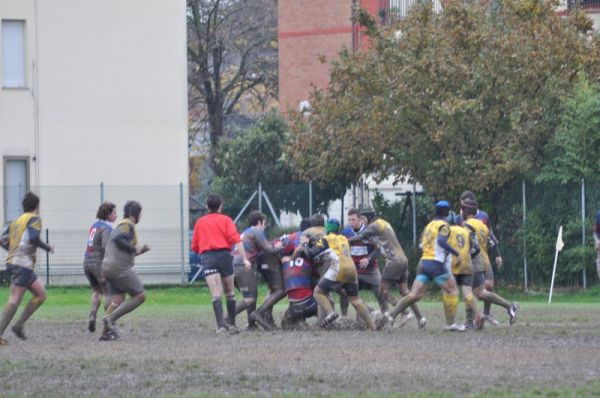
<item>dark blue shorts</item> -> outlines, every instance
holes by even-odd
[[[223,278],[234,274],[233,257],[229,250],[216,250],[204,252],[200,255],[200,262],[203,268],[203,274],[205,278],[213,274],[219,273]]]
[[[28,288],[34,283],[37,278],[37,276],[34,271],[28,268],[10,264],[7,264],[7,271],[11,276],[11,284],[22,287]]]
[[[332,281],[328,279],[322,278],[317,285],[322,292],[326,295],[333,291],[338,293],[343,289],[348,297],[355,297],[359,295],[358,290],[358,282],[347,283]]]

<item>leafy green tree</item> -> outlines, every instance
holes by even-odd
[[[429,2],[414,7],[407,18],[397,26],[378,27],[368,13],[360,12],[358,16],[370,39],[369,50],[353,53],[343,50],[331,69],[330,83],[326,90],[316,90],[310,100],[312,111],[308,118],[297,114],[292,124],[293,138],[289,153],[302,175],[317,174],[325,181],[356,180],[365,173],[414,179],[420,182],[430,194],[454,198],[465,188],[489,197],[516,178],[541,166],[545,146],[559,126],[563,100],[572,90],[578,74],[585,70],[592,78],[598,77],[599,53],[598,39],[585,36],[592,24],[578,11],[566,19],[556,15],[553,2],[538,0],[500,0],[492,2],[450,0],[439,14],[434,13]]]
[[[216,159],[220,173],[213,183],[213,190],[221,193],[224,197],[226,210],[231,214],[237,213],[261,183],[276,211],[283,210],[293,212],[299,211],[304,217],[309,215],[309,197],[308,182],[298,179],[285,150],[289,143],[290,134],[287,123],[278,113],[272,112],[261,119],[248,131],[232,139],[222,140],[218,148]],[[330,201],[339,198],[344,194],[346,186],[339,184],[320,185],[315,183],[313,191],[313,212],[326,212]],[[265,202],[263,212],[267,212],[267,206]],[[256,208],[257,198],[252,207]]]
[[[582,178],[588,181],[600,181],[600,157],[597,152],[600,147],[600,88],[595,84],[591,84],[584,75],[581,75],[575,90],[566,102],[560,125],[553,140],[547,148],[547,162],[538,177],[538,181],[553,181],[562,183],[573,182],[579,182]]]

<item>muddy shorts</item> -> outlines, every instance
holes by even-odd
[[[7,271],[11,276],[11,284],[22,287],[28,288],[34,283],[37,278],[37,276],[34,271],[28,268],[10,264],[7,264]]]
[[[204,252],[200,255],[201,263],[203,270],[203,274],[205,278],[213,274],[219,273],[223,278],[234,274],[233,257],[229,250],[216,250]]]
[[[358,285],[357,281],[348,283],[332,281],[323,277],[319,282],[317,286],[325,295],[329,294],[332,291],[339,292],[343,289],[348,297],[354,297],[358,296]]]
[[[94,288],[100,289],[101,285],[105,283],[105,279],[102,274],[101,265],[95,265],[84,264],[84,272],[91,286]]]
[[[257,281],[256,276],[252,268],[248,270],[242,265],[236,265],[235,268],[234,284],[237,289],[241,292],[244,298],[257,298]]]
[[[473,275],[471,274],[456,274],[458,275],[454,275],[456,282],[458,286],[465,286],[472,287],[473,283]]]
[[[472,286],[474,290],[475,289],[484,286],[485,282],[485,272],[481,271],[477,272],[473,272],[473,282]]]
[[[448,279],[452,278],[452,274],[447,270],[445,262],[443,263],[438,261],[432,260],[425,260],[421,259],[419,263],[417,270],[417,275],[415,280],[417,280],[422,283],[426,284],[433,280],[437,285],[441,285],[445,283]]]
[[[374,268],[372,272],[366,273],[358,273],[357,276],[359,286],[359,290],[366,289],[370,289],[374,287],[378,289],[381,284],[381,279],[382,281],[381,273],[378,268]]]
[[[406,283],[408,280],[408,267],[406,263],[388,262],[385,266],[383,270],[382,279],[391,284],[396,283]]]
[[[284,315],[286,319],[292,322],[305,319],[313,316],[317,316],[318,306],[312,295],[303,300],[299,301],[290,301],[289,306]]]
[[[270,288],[274,290],[284,290],[284,285],[280,259],[279,256],[271,254],[260,255],[257,259],[258,268]]]
[[[124,277],[120,278],[114,278],[106,277],[106,281],[108,285],[109,291],[111,295],[124,294],[130,294],[132,297],[140,293],[144,292],[144,289],[140,279],[134,271],[128,275]]]
[[[491,270],[485,271],[485,280],[488,281],[493,281],[494,279],[494,275],[493,270],[489,269]]]

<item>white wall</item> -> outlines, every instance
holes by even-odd
[[[106,192],[104,199],[116,202],[121,210],[125,199],[137,199],[143,203],[158,202],[162,204],[147,206],[157,211],[144,218],[146,228],[179,228],[179,183],[187,184],[188,175],[187,132],[187,93],[186,4],[185,0],[55,0],[51,1],[19,0],[0,0],[0,19],[18,19],[26,21],[27,71],[27,89],[0,89],[0,156],[28,156],[30,160],[30,186],[42,196],[42,212],[46,226],[56,228],[79,228],[93,219],[99,200],[99,183],[123,189]],[[188,201],[184,200],[185,226],[187,222]],[[4,173],[0,160],[0,179]],[[0,216],[4,212],[0,200]],[[40,127],[36,131],[36,116]]]

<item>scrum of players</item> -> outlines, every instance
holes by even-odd
[[[418,306],[418,302],[424,295],[431,281],[441,288],[445,322],[444,330],[450,331],[481,330],[486,322],[495,325],[499,323],[490,313],[492,303],[504,307],[511,325],[516,322],[519,305],[503,298],[493,292],[492,258],[499,267],[502,261],[498,248],[498,242],[490,228],[488,215],[478,207],[475,195],[467,190],[460,197],[460,215],[455,215],[447,201],[436,202],[434,215],[422,234],[420,244],[422,253],[411,290],[408,285],[408,260],[390,224],[378,216],[373,209],[349,209],[348,214],[348,227],[341,230],[339,220],[333,219],[325,220],[320,214],[301,221],[299,230],[270,242],[265,237],[266,216],[259,212],[252,212],[249,217],[249,226],[240,236],[252,268],[242,267],[239,253],[234,249],[235,285],[244,298],[236,305],[236,314],[246,311],[248,315],[248,330],[303,329],[312,327],[329,328],[342,327],[340,315],[347,315],[348,305],[352,304],[357,314],[356,324],[370,330],[391,329],[395,323],[399,328],[415,317],[418,328],[425,328],[427,321]],[[255,269],[261,273],[268,287],[268,294],[262,305],[255,307],[258,293]],[[280,326],[276,325],[273,315],[273,306],[287,296],[289,304],[282,317]],[[358,292],[363,289],[371,290],[380,308],[373,309],[366,306]],[[459,289],[463,296],[466,322],[462,324],[456,323],[456,314],[459,301]],[[335,311],[333,301],[334,292],[340,303],[340,313]],[[386,260],[381,272],[378,262],[379,256]],[[318,320],[311,325],[306,321],[315,316]],[[478,299],[483,302],[483,311],[479,310]],[[396,287],[400,297],[394,296]]]

